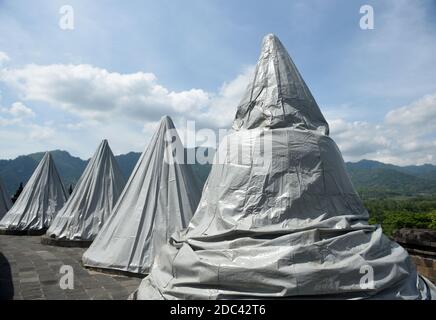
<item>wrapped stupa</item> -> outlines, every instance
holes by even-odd
[[[49,244],[70,246],[83,244],[84,246],[89,245],[96,236],[110,215],[125,185],[125,179],[109,146],[107,140],[103,140],[94,155],[89,162],[82,175],[76,185],[72,194],[63,208],[59,211],[47,232],[46,236],[42,238],[42,243]]]
[[[66,202],[67,196],[54,162],[48,151],[44,156],[31,176],[17,200],[0,222],[0,233],[15,233],[19,234],[24,233],[44,233],[49,226],[58,212]]]
[[[197,181],[190,166],[184,163],[185,151],[172,121],[169,117],[163,117],[148,146],[141,156],[108,220],[92,244],[83,256],[83,264],[88,267],[118,272],[142,274],[148,273],[157,254],[175,231],[186,228],[198,204],[201,194]]]
[[[168,245],[163,247],[151,271],[131,298],[142,299],[260,299],[271,298],[358,299],[362,298],[385,299],[429,299],[434,286],[418,275],[407,251],[384,235],[380,227],[368,224],[368,213],[349,179],[340,151],[329,135],[328,125],[309,90],[287,52],[276,36],[268,35],[264,38],[262,51],[252,80],[238,108],[233,126],[235,132],[227,136],[220,146],[206,184],[198,208],[187,229],[172,236]]]
[[[0,221],[9,210],[12,206],[11,198],[10,197],[7,193],[6,189],[3,183],[1,177],[0,180]]]

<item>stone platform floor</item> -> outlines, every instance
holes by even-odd
[[[0,235],[0,300],[9,299],[25,299],[33,300],[37,299],[64,300],[104,300],[108,299],[119,300],[124,300],[137,288],[141,280],[140,278],[105,274],[86,269],[81,264],[81,256],[86,249],[80,248],[69,248],[48,246],[40,243],[40,236],[14,236]],[[74,289],[61,289],[60,280],[64,275],[59,272],[62,265],[71,266],[74,274]]]

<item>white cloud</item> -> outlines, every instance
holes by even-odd
[[[101,124],[97,121],[93,120],[82,120],[84,121],[76,122],[70,122],[65,124],[65,127],[70,130],[82,130],[90,128],[99,126]]]
[[[239,101],[248,81],[252,67],[246,70],[232,81],[223,85],[217,94],[212,94],[200,89],[192,89],[178,92],[172,91],[157,83],[157,79],[153,74],[140,72],[131,74],[121,74],[88,65],[30,65],[17,69],[4,69],[0,74],[0,80],[17,89],[23,100],[45,102],[56,108],[60,108],[86,120],[106,121],[116,118],[125,118],[136,121],[156,121],[163,115],[168,114],[175,118],[180,117],[186,118],[188,114],[190,118],[198,121],[205,125],[216,127],[229,125],[232,121],[235,107]]]
[[[22,103],[20,102],[14,102],[10,108],[2,108],[0,109],[1,113],[8,116],[6,118],[0,116],[0,126],[7,126],[16,125],[22,122],[25,118],[34,117],[35,113],[29,108]]]
[[[167,114],[172,117],[182,139],[187,132],[185,125],[187,120],[196,120],[196,129],[209,128],[213,129],[230,127],[238,104],[253,72],[253,67],[247,68],[233,80],[223,84],[216,94],[200,89],[192,89],[178,92],[170,90],[161,85],[153,74],[141,72],[126,74],[117,73],[87,65],[28,65],[21,68],[0,70],[0,80],[17,90],[22,100],[29,102],[34,101],[48,104],[55,110],[68,114],[74,119],[49,125],[29,122],[34,114],[32,110],[21,102],[16,102],[7,111],[11,118],[0,118],[0,126],[21,126],[30,141],[68,150],[85,158],[90,156],[102,138],[107,138],[112,143],[115,153],[123,153],[134,150],[142,150],[153,133],[160,117]],[[436,163],[436,139],[433,125],[436,119],[436,93],[424,97],[408,105],[389,111],[381,123],[373,123],[366,121],[349,121],[332,112],[329,120],[332,134],[347,161],[355,161],[365,158],[403,165],[407,164]],[[86,147],[81,143],[86,136]]]
[[[21,120],[22,119],[12,118],[4,118],[0,116],[0,127],[2,127],[14,125],[20,122]]]
[[[21,102],[17,102],[13,103],[10,109],[6,111],[9,113],[13,116],[17,118],[34,117],[35,115],[35,113],[28,107]]]
[[[218,93],[211,98],[208,110],[204,113],[198,116],[199,120],[204,123],[207,123],[209,127],[222,128],[228,128],[231,124],[234,118],[236,111],[236,109],[253,75],[254,70],[254,66],[249,66],[240,74],[238,75],[232,80],[223,84]]]
[[[0,67],[2,66],[9,61],[10,61],[10,60],[9,56],[5,53],[6,52],[0,51]]]
[[[112,72],[89,65],[28,65],[21,68],[9,68],[0,71],[0,81],[17,91],[20,98],[28,103],[35,102],[47,104],[55,111],[63,115],[62,118],[70,118],[65,123],[59,122],[54,124],[51,129],[35,127],[30,128],[30,138],[35,140],[48,139],[55,134],[53,130],[69,132],[69,136],[80,140],[87,136],[87,151],[78,147],[78,154],[87,157],[92,144],[97,144],[103,136],[113,142],[115,152],[126,152],[134,150],[142,150],[153,133],[156,124],[163,115],[171,115],[182,137],[187,120],[195,120],[197,129],[208,128],[230,128],[238,104],[247,85],[252,67],[246,69],[232,81],[223,84],[217,93],[210,93],[200,89],[193,89],[182,91],[172,91],[159,84],[154,74],[141,72],[126,74]],[[32,111],[22,104],[17,104],[9,110],[9,114],[31,115]],[[64,142],[63,148],[68,149],[73,139]]]
[[[436,125],[435,123],[436,117],[436,94],[431,94],[425,96],[409,105],[390,111],[386,116],[386,122],[392,125],[407,126],[414,126],[421,129],[430,126],[434,129]]]
[[[388,112],[383,123],[376,124],[365,122],[348,122],[340,118],[329,120],[332,136],[339,146],[346,160],[355,161],[365,158],[401,165],[432,163],[436,163],[436,132],[434,124],[436,121],[436,94],[428,95],[414,102],[409,105],[394,109]]]
[[[30,139],[35,140],[45,140],[50,139],[54,137],[56,133],[56,131],[53,127],[49,126],[44,126],[33,124],[29,126],[30,131],[29,134]]]
[[[198,89],[178,92],[170,91],[156,82],[156,78],[153,74],[140,72],[131,74],[122,74],[113,72],[87,65],[57,65],[28,65],[20,69],[4,69],[1,74],[1,80],[18,89],[23,99],[48,103],[53,107],[59,107],[84,119],[106,120],[113,117],[125,117],[135,120],[155,120],[164,114],[179,115],[188,112],[196,115],[210,100],[208,93]]]

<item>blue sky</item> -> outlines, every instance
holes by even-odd
[[[90,157],[101,139],[108,138],[115,153],[143,150],[157,121],[164,113],[172,116],[180,129],[187,120],[196,120],[199,127],[230,127],[237,105],[258,57],[262,38],[267,33],[276,33],[290,53],[330,124],[332,133],[346,160],[372,159],[404,165],[409,164],[436,163],[436,54],[436,1],[430,0],[362,0],[309,0],[261,1],[184,0],[144,1],[84,0],[56,1],[0,0],[0,158],[12,158],[20,154],[60,148],[84,158]],[[359,25],[361,5],[372,4],[375,14],[375,30],[362,30]],[[74,30],[59,29],[59,9],[66,3],[74,8]]]

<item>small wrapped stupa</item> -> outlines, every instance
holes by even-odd
[[[145,274],[149,272],[155,257],[167,242],[172,233],[181,229],[186,228],[197,207],[201,194],[196,178],[193,173],[190,166],[184,163],[185,151],[171,119],[166,116],[161,119],[158,128],[134,169],[119,200],[115,206],[111,215],[90,247],[83,255],[83,264],[88,267],[126,273]]]
[[[46,237],[43,237],[42,242],[46,244],[73,246],[83,244],[83,246],[89,245],[94,239],[110,215],[125,185],[125,179],[110,148],[107,140],[103,140],[99,146],[96,152],[89,162],[77,184],[72,194],[65,205],[56,216],[47,232]]]
[[[58,212],[66,202],[67,196],[54,162],[49,152],[47,152],[42,159],[27,183],[17,200],[12,207],[0,222],[0,233],[18,234],[35,233],[44,233],[49,226]]]

